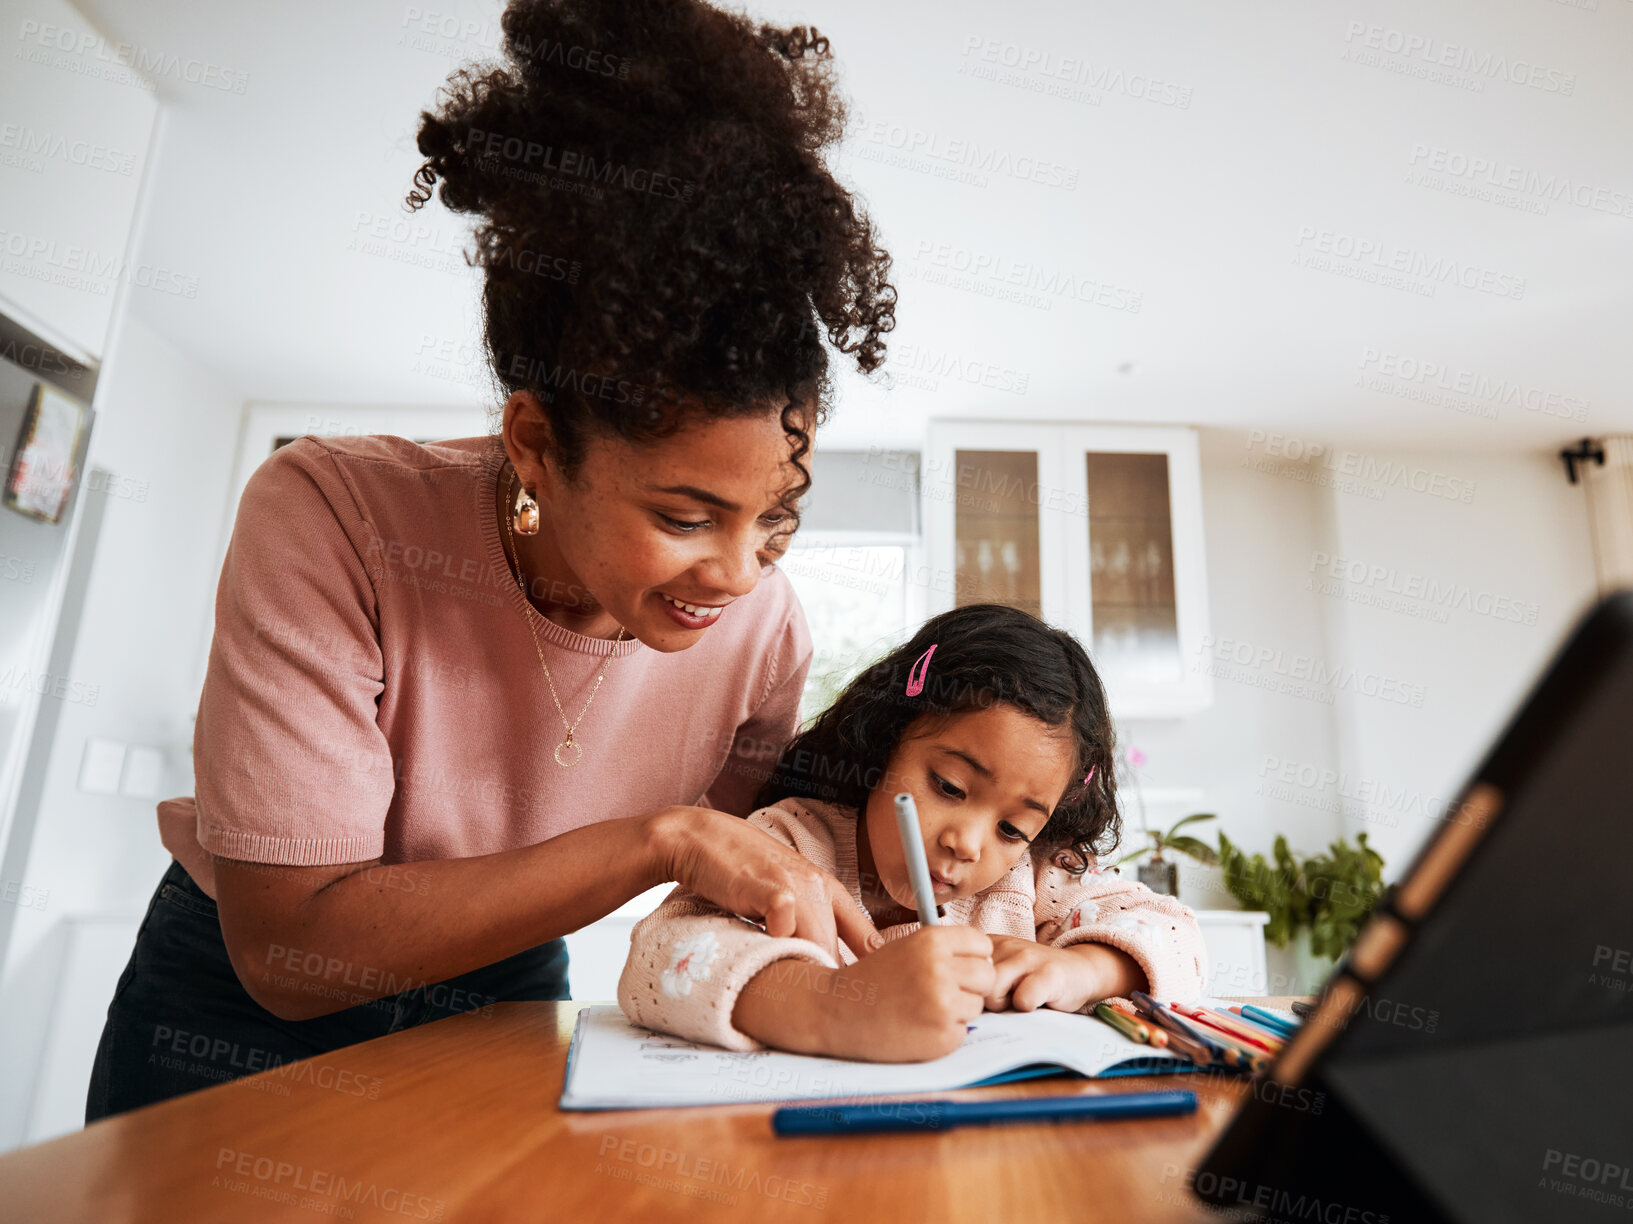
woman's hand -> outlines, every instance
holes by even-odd
[[[1022,938],[994,935],[993,940],[994,981],[985,1001],[988,1010],[1030,1011],[1046,1006],[1055,1010],[1078,1012],[1087,1004],[1145,987],[1145,975],[1131,956],[1106,945],[1085,942],[1060,949]]]
[[[838,881],[768,833],[738,817],[710,809],[688,806],[667,806],[645,818],[663,876],[731,912],[762,922],[770,936],[806,938],[829,951],[836,961],[843,961],[835,937],[841,938],[858,958],[865,957],[882,941],[870,918]]]
[[[858,963],[837,970],[794,959],[779,960],[758,973],[741,992],[733,1012],[734,1026],[756,1039],[785,1050],[865,1061],[912,1062],[940,1058],[960,1047],[970,1021],[980,1015],[993,978],[992,938],[972,927],[945,925],[923,929],[888,943]]]

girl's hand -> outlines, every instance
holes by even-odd
[[[1115,979],[1102,971],[1101,953],[1115,950],[1092,944],[1082,944],[1067,948],[1056,948],[1021,938],[993,935],[994,984],[984,1000],[987,1010],[1031,1011],[1046,1006],[1056,1010],[1077,1012],[1088,1003],[1117,994]]]
[[[945,1056],[962,1045],[969,1022],[981,1014],[994,977],[992,938],[968,926],[944,925],[920,930],[888,943],[844,972],[865,987],[861,999],[843,995],[831,997],[826,1023],[828,1054],[867,1061],[902,1062],[924,1061]]]
[[[968,926],[947,925],[923,929],[889,943],[856,964],[837,970],[793,960],[779,960],[757,974],[741,992],[732,1016],[736,1027],[759,1040],[785,1050],[866,1061],[913,1062],[941,1058],[962,1044],[969,1022],[981,1014],[993,977],[991,937]]]
[[[835,938],[841,938],[860,959],[882,941],[870,918],[837,880],[761,829],[736,816],[709,809],[682,805],[663,808],[644,817],[662,880],[672,880],[730,912],[763,923],[769,936],[805,938],[828,950],[837,963],[843,961]]]

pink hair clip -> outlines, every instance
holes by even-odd
[[[922,692],[931,656],[936,648],[936,644],[932,644],[915,662],[910,671],[904,694],[910,697],[917,696]]]

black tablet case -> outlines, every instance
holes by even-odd
[[[1194,1191],[1210,1205],[1243,1209],[1236,1219],[1341,1220],[1355,1224],[1438,1220],[1478,1223],[1633,1219],[1633,974],[1614,968],[1633,959],[1633,591],[1602,600],[1580,623],[1464,792],[1494,785],[1503,801],[1428,913],[1409,923],[1405,945],[1371,981],[1347,956],[1327,984],[1329,994],[1346,975],[1362,987],[1363,1002],[1298,1079],[1306,1094],[1274,1090],[1275,1065],[1195,1172]],[[1401,922],[1399,883],[1380,901],[1379,913]],[[1443,827],[1416,857],[1411,872],[1422,867]]]

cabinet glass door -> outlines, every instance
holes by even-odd
[[[1042,595],[1038,501],[1039,477],[1037,452],[960,449],[954,450],[954,543],[955,607],[988,602],[1008,605],[1042,616]]]
[[[1090,594],[1094,661],[1106,682],[1169,683],[1182,680],[1183,667],[1179,641],[1168,458],[1166,453],[1086,453]]]

